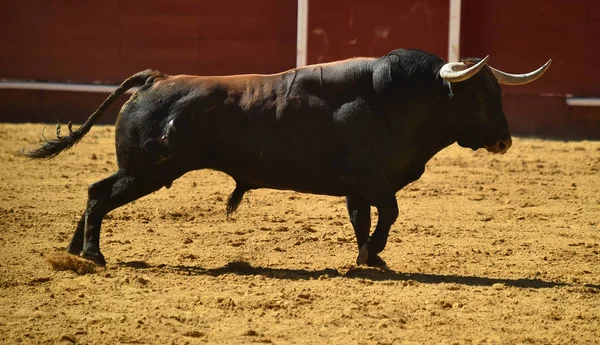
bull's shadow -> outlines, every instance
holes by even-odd
[[[142,261],[132,261],[116,263],[120,266],[138,269],[147,269],[189,275],[197,275],[220,276],[226,274],[235,274],[243,276],[250,275],[257,275],[277,279],[302,280],[317,279],[325,277],[343,277],[353,279],[365,279],[375,281],[411,281],[428,284],[452,283],[470,286],[491,286],[495,284],[502,284],[509,287],[530,288],[549,288],[565,286],[571,286],[571,284],[560,282],[545,281],[540,279],[509,279],[451,275],[444,275],[420,273],[403,273],[395,271],[356,267],[344,272],[330,268],[319,270],[291,269],[262,267],[255,267],[244,261],[236,261],[219,268],[203,268],[198,266],[176,265],[151,265]],[[600,285],[589,285],[584,286],[600,290]]]

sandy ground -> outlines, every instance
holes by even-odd
[[[249,192],[234,218],[225,218],[225,200],[234,187],[231,178],[214,171],[193,172],[176,181],[170,190],[164,189],[117,210],[105,219],[101,244],[109,265],[93,274],[53,270],[46,259],[63,251],[83,210],[87,186],[115,171],[114,126],[96,126],[76,148],[50,161],[29,161],[18,155],[19,150],[35,146],[43,126],[0,124],[0,343],[155,344],[245,344],[250,343],[305,344],[597,344],[600,338],[600,142],[569,142],[516,138],[512,149],[502,157],[452,146],[431,159],[422,178],[396,194],[402,213],[392,229],[388,245],[382,256],[390,267],[389,271],[355,267],[357,250],[342,198],[266,190]]]

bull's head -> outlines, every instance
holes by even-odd
[[[446,63],[440,70],[439,74],[448,84],[453,94],[452,102],[455,110],[453,114],[459,117],[452,120],[458,129],[457,142],[460,146],[475,149],[484,147],[491,153],[504,153],[512,146],[512,141],[502,106],[502,95],[500,85],[523,85],[534,81],[543,75],[550,65],[551,60],[535,71],[524,74],[511,74],[503,72],[486,65],[489,55],[483,59],[466,59],[459,62]]]

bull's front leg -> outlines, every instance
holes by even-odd
[[[395,197],[389,197],[385,199],[376,206],[378,210],[379,216],[377,227],[370,238],[369,234],[371,222],[370,213],[370,205],[360,198],[348,196],[346,199],[350,220],[353,226],[355,233],[359,251],[357,259],[357,265],[366,265],[374,267],[386,267],[386,263],[378,254],[382,252],[386,246],[390,228],[397,218],[398,214],[398,207]]]
[[[359,251],[368,241],[371,224],[370,209],[370,205],[358,197],[350,196],[346,196],[346,203],[350,220],[354,230],[357,242]],[[357,260],[357,264],[361,264],[359,262],[360,256]]]
[[[369,266],[380,267],[387,267],[385,261],[377,255],[382,252],[386,246],[389,233],[391,227],[396,220],[399,212],[395,197],[389,197],[375,205],[378,211],[379,216],[377,225],[371,237],[360,248],[357,264],[365,264]]]
[[[359,253],[356,264],[378,267],[386,267],[385,261],[377,255],[384,250],[391,227],[398,215],[398,207],[393,186],[386,176],[384,167],[375,159],[378,155],[368,151],[362,146],[357,146],[356,151],[348,154],[347,161],[347,166],[342,166],[342,176],[351,184],[353,192],[347,199],[347,204],[350,220],[354,228],[359,248]],[[376,227],[371,237],[369,237],[370,225],[370,206],[376,206],[379,215]]]

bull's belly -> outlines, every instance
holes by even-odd
[[[262,188],[266,188],[282,190],[291,190],[304,193],[337,196],[344,196],[352,194],[352,187],[348,181],[339,173],[330,169],[322,169],[318,167],[311,169],[290,166],[286,167],[281,166],[276,168],[269,167],[255,168],[249,167],[241,170],[235,169],[223,169],[221,170],[235,179],[237,183],[242,183],[253,189]]]

